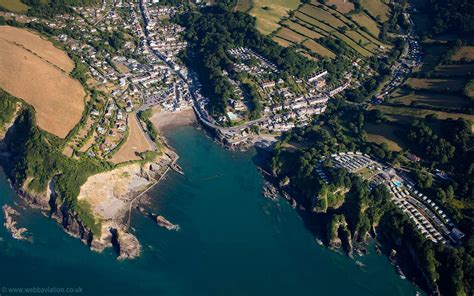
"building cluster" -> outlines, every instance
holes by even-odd
[[[160,2],[143,0],[140,5],[140,7],[144,16],[145,26],[150,49],[160,54],[167,62],[172,64],[173,68],[177,71],[180,70],[179,62],[177,56],[187,45],[186,41],[181,36],[184,28],[167,20],[178,12],[178,8],[171,6],[160,6],[155,4]]]
[[[88,132],[80,133],[72,148],[77,151],[84,152],[91,156],[102,158],[110,157],[127,137],[128,117],[149,107],[160,106],[163,110],[174,111],[192,107],[192,99],[186,79],[188,75],[186,67],[180,68],[177,55],[187,44],[179,37],[183,29],[170,23],[166,20],[176,12],[176,8],[156,5],[154,1],[143,0],[140,4],[118,0],[103,1],[100,7],[76,7],[71,14],[58,15],[52,20],[28,18],[28,22],[39,22],[61,32],[54,38],[64,45],[65,49],[83,65],[81,70],[88,76],[87,85],[99,91],[99,95],[95,94],[86,122]],[[122,37],[120,48],[113,48],[111,40],[118,32]]]
[[[234,68],[236,72],[244,72],[253,76],[260,77],[271,74],[275,73],[276,74],[279,72],[275,64],[274,64],[251,49],[242,47],[239,48],[231,49],[227,52],[235,59]]]
[[[228,50],[230,57],[233,61],[232,69],[237,74],[242,72],[248,77],[247,82],[253,84],[259,95],[259,100],[262,106],[261,119],[245,122],[245,117],[249,109],[249,100],[243,92],[239,81],[233,77],[240,77],[236,75],[230,75],[224,70],[224,74],[233,86],[237,99],[229,99],[227,114],[218,119],[219,124],[230,122],[239,124],[239,128],[233,129],[225,135],[233,141],[241,141],[246,137],[250,128],[257,128],[260,132],[279,133],[297,126],[303,126],[309,122],[313,115],[320,114],[325,111],[328,100],[356,84],[349,71],[339,85],[328,90],[326,79],[329,74],[326,70],[315,73],[305,80],[289,76],[286,81],[279,77],[280,72],[278,68],[266,58],[249,48],[241,47]]]
[[[401,36],[405,41],[404,47],[402,52],[397,62],[394,63],[391,67],[391,75],[390,79],[386,85],[382,88],[380,92],[376,94],[372,100],[372,103],[379,104],[383,102],[383,101],[390,93],[401,85],[412,71],[414,69],[418,67],[421,63],[421,49],[418,38],[415,34],[415,31],[414,31],[405,36]],[[414,28],[414,24],[412,20],[408,17],[411,23],[412,28]]]
[[[216,122],[206,111],[206,100],[201,101],[198,107],[198,111],[211,125],[218,125],[230,121],[236,125],[230,128],[219,128],[220,132],[228,145],[234,147],[250,144],[253,138],[252,134],[256,131],[263,133],[278,134],[296,127],[304,126],[310,122],[313,116],[324,112],[330,99],[355,84],[350,72],[345,75],[342,85],[329,89],[326,83],[328,71],[322,71],[315,73],[305,80],[291,77],[285,81],[281,78],[271,79],[278,76],[269,74],[256,76],[251,73],[246,73],[257,90],[262,107],[261,117],[250,121],[244,120],[249,108],[249,99],[243,94],[240,82],[231,75],[224,71],[230,82],[234,87],[234,91],[237,98],[228,99],[228,108],[226,116],[221,116]],[[249,54],[254,52],[244,48],[229,51],[236,57],[241,58],[242,53]],[[262,56],[257,57],[265,60]]]
[[[414,183],[403,174],[398,173],[395,169],[389,166],[385,166],[374,160],[369,156],[360,152],[342,152],[330,156],[333,168],[343,168],[347,170],[351,173],[356,173],[369,182],[370,189],[382,184],[387,188],[390,193],[392,203],[408,216],[422,235],[433,242],[448,245],[452,243],[458,244],[464,235],[455,226],[447,215],[435,202],[425,195],[414,188]],[[330,182],[324,171],[323,164],[326,159],[321,159],[315,170],[324,182]]]
[[[105,111],[101,112],[95,109],[94,109],[89,113],[92,119],[96,120],[96,127],[94,133],[95,134],[94,138],[96,141],[96,146],[92,146],[86,150],[88,155],[92,157],[105,157],[117,148],[121,142],[126,140],[127,122],[128,118],[123,110],[120,109],[115,103],[113,99],[109,98],[106,103]]]
[[[169,21],[170,17],[181,12],[182,7],[165,5],[156,0],[142,0],[131,2],[115,0],[103,1],[100,7],[76,7],[74,13],[66,15],[58,15],[53,21],[40,20],[53,28],[62,30],[56,39],[87,68],[88,85],[101,91],[101,101],[94,105],[88,118],[89,126],[94,126],[95,155],[104,155],[112,152],[123,139],[117,136],[130,115],[150,107],[159,106],[164,110],[171,112],[193,107],[205,123],[223,132],[227,138],[237,142],[246,138],[248,134],[256,130],[271,133],[279,133],[308,123],[313,115],[324,112],[329,99],[355,84],[351,76],[347,74],[339,86],[329,89],[326,83],[327,71],[321,71],[304,80],[293,77],[285,79],[278,78],[281,74],[276,65],[260,54],[249,48],[241,47],[228,50],[228,54],[234,63],[230,75],[224,71],[236,93],[227,99],[228,107],[225,114],[216,120],[208,111],[209,100],[201,94],[201,87],[195,73],[191,71],[179,60],[178,55],[187,45],[182,36],[183,28]],[[236,77],[238,73],[245,73],[258,95],[262,108],[259,119],[247,121],[251,110],[251,98],[243,89],[242,82]],[[223,128],[223,126],[239,124],[236,128]],[[116,139],[105,140],[110,132]],[[107,112],[113,101],[114,112]],[[110,113],[108,119],[103,116]]]

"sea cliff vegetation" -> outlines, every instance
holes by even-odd
[[[35,123],[35,113],[29,106],[23,106],[13,126],[6,136],[4,141],[10,154],[9,161],[3,164],[6,172],[15,187],[25,189],[33,194],[40,194],[46,192],[50,181],[54,181],[56,192],[60,201],[76,212],[87,227],[96,235],[100,235],[100,223],[94,219],[87,205],[78,203],[77,198],[81,186],[89,176],[112,168],[113,164],[84,156],[80,158],[70,158],[63,154],[64,140],[38,129]],[[12,97],[2,94],[2,101],[13,101]],[[7,109],[2,106],[10,106],[4,103],[1,107],[0,113]]]
[[[269,38],[259,33],[255,28],[255,18],[245,13],[231,11],[218,6],[197,11],[191,11],[176,18],[175,21],[186,28],[184,37],[191,44],[182,58],[196,70],[203,86],[203,94],[210,99],[210,111],[214,114],[223,114],[227,105],[226,100],[233,95],[233,87],[223,74],[223,70],[229,69],[233,63],[226,51],[236,47],[248,47],[268,58],[283,70],[282,75],[288,75],[303,76],[311,74],[318,67],[315,63],[305,58],[292,49],[283,48]]]
[[[18,100],[12,96],[6,93],[2,90],[0,88],[0,111],[1,109],[0,116],[0,132],[4,126],[12,121],[17,107]]]
[[[367,111],[362,107],[347,103],[341,99],[332,102],[325,113],[315,118],[311,125],[288,132],[274,149],[271,168],[281,184],[287,184],[284,188],[307,209],[311,210],[307,221],[308,227],[324,237],[331,247],[341,246],[351,253],[353,244],[364,243],[369,236],[376,237],[388,250],[395,248],[406,262],[415,262],[410,268],[420,271],[418,282],[430,291],[448,295],[469,295],[473,289],[472,284],[474,277],[474,245],[472,211],[452,206],[456,204],[471,204],[473,187],[472,154],[473,137],[470,131],[470,124],[463,120],[446,120],[436,132],[426,127],[430,122],[430,118],[414,123],[404,136],[407,141],[412,143],[416,152],[428,161],[411,165],[402,152],[390,151],[385,143],[381,145],[366,141],[365,124],[385,121],[382,115],[376,111]],[[344,151],[361,151],[396,167],[413,168],[411,177],[431,196],[445,208],[466,235],[463,244],[449,247],[434,243],[422,237],[408,217],[392,204],[388,191],[382,185],[369,190],[368,184],[360,177],[349,173],[344,169],[332,168],[329,157],[323,163],[328,179],[328,183],[324,182],[315,170],[316,165],[325,156]],[[435,180],[425,172],[435,168],[443,169],[453,177],[445,181]],[[432,167],[424,167],[428,163]]]

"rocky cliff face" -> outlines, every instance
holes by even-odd
[[[338,249],[344,246],[347,250],[348,256],[352,256],[353,249],[352,244],[352,236],[345,218],[343,215],[334,215],[331,221],[328,226],[328,235],[329,247],[333,249]]]
[[[140,256],[141,247],[136,237],[122,229],[113,229],[111,223],[105,223],[102,228],[102,233],[100,237],[95,236],[84,224],[73,210],[65,203],[59,203],[53,198],[48,199],[46,193],[42,194],[33,194],[23,188],[18,190],[19,195],[22,199],[29,207],[41,210],[59,223],[68,234],[79,239],[90,247],[94,251],[100,252],[109,247],[116,247],[118,259],[132,259]],[[116,238],[114,241],[114,234],[116,234]]]
[[[418,282],[419,279],[417,279],[418,284],[425,285],[433,295],[441,295],[439,288],[437,284],[431,282],[422,265],[420,262],[419,256],[415,250],[413,244],[403,239],[402,237],[394,235],[393,233],[382,231],[382,236],[386,243],[390,244],[392,248],[397,250],[396,254],[400,254],[400,255],[403,260],[398,260],[398,262],[410,262],[410,268],[415,267],[418,271],[422,278],[421,277],[421,281]]]
[[[115,229],[111,229],[110,232],[112,235],[111,242],[118,255],[119,260],[135,258],[139,256],[141,251],[141,247],[136,237],[126,232],[119,230]]]

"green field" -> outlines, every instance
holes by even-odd
[[[304,5],[298,10],[301,12],[307,15],[312,17],[317,20],[330,25],[332,27],[336,29],[345,25],[347,24],[341,20],[333,15],[329,12],[312,5]]]
[[[287,28],[280,28],[275,36],[277,36],[281,38],[293,42],[291,43],[296,43],[298,44],[304,41],[307,37],[306,37]]]
[[[325,6],[317,1],[313,1],[298,8],[300,1],[292,0],[280,0],[276,1],[262,0],[239,0],[235,9],[241,11],[246,11],[256,18],[258,30],[266,35],[272,33],[272,39],[284,47],[297,46],[304,46],[298,50],[303,55],[313,54],[324,57],[335,58],[334,53],[318,43],[318,39],[326,37],[339,39],[363,57],[369,57],[391,48],[376,38],[380,30],[378,24],[364,13],[358,13],[349,17],[344,14],[353,10],[353,3],[342,0],[328,1]],[[387,5],[377,0],[376,3],[367,3],[367,9],[381,18],[387,17],[389,10]],[[292,10],[292,18],[280,21],[289,15]],[[363,31],[362,27],[366,27],[368,32]]]
[[[367,28],[370,33],[375,36],[379,36],[380,32],[380,29],[377,23],[364,13],[360,13],[352,15],[351,16],[352,20],[357,23],[360,27],[364,27]]]
[[[381,144],[385,143],[390,150],[395,151],[399,151],[403,148],[399,145],[401,145],[402,141],[396,134],[396,133],[401,131],[401,129],[390,124],[385,123],[379,124],[365,123],[364,129],[367,133],[367,140],[374,143]]]
[[[336,1],[323,5],[317,1],[311,1],[311,4],[302,5],[298,10],[293,13],[293,18],[282,22],[283,26],[287,27],[293,31],[316,41],[323,36],[338,39],[342,41],[359,54],[364,57],[368,57],[391,48],[373,36],[378,36],[378,32],[370,33],[364,32],[359,24],[348,17],[338,9],[336,3],[343,6],[344,2]],[[312,52],[324,56],[328,56],[328,50],[325,51],[326,54],[322,54],[321,46],[316,46],[312,43],[305,48],[313,48]],[[363,15],[367,18],[363,24],[369,27],[372,26],[379,30],[378,24],[366,15]],[[296,39],[286,38],[285,39],[298,43]],[[289,32],[281,32],[285,35]],[[336,9],[331,6],[336,5]]]
[[[358,23],[351,19],[350,20],[350,15],[343,14],[343,13],[328,6],[324,7],[333,15],[341,20],[348,26],[354,26],[358,27],[357,29],[353,30],[362,36],[369,41],[376,44],[378,46],[382,45],[387,47],[389,45],[382,43],[379,39],[375,38],[370,34],[366,32],[361,29],[363,27],[358,24]],[[377,26],[379,26],[375,23],[371,23],[374,24]]]
[[[362,8],[367,9],[370,14],[371,15],[375,18],[379,19],[382,22],[386,22],[389,18],[390,10],[389,6],[384,3],[380,0],[362,0],[360,1]]]
[[[0,6],[10,11],[17,13],[23,13],[27,11],[29,7],[30,6],[28,6],[20,1],[21,0],[0,0]]]
[[[331,6],[336,6],[336,9],[340,12],[345,14],[351,12],[354,8],[355,7],[353,3],[349,1],[345,0],[328,0],[327,2],[326,0],[326,5]],[[312,3],[315,4],[320,3],[318,2],[313,0]]]
[[[436,75],[443,76],[455,77],[473,75],[474,73],[474,64],[453,64],[451,65],[441,65],[437,67],[436,66],[435,73]]]
[[[432,114],[436,115],[440,119],[446,119],[448,118],[457,119],[461,118],[472,121],[474,122],[474,115],[469,114],[457,113],[453,113],[423,109],[404,107],[387,106],[383,105],[379,105],[370,108],[380,110],[383,114],[387,116],[390,121],[399,122],[403,124],[408,124],[412,123],[416,119],[423,118],[427,115]]]
[[[323,23],[322,22],[311,17],[298,11],[295,13],[295,17],[299,20],[307,24],[311,25],[320,30],[327,33],[333,32],[336,30],[335,29],[328,25]]]
[[[336,57],[336,55],[332,52],[324,47],[318,43],[311,40],[307,40],[307,41],[303,43],[303,46],[307,47],[310,51],[318,54],[324,57],[327,57],[332,59]]]
[[[396,105],[380,105],[371,107],[379,110],[392,122],[398,126],[411,124],[417,119],[421,119],[430,114],[436,115],[439,120],[439,124],[443,124],[442,120],[450,118],[455,119],[461,118],[474,122],[474,115],[470,114],[474,109],[474,102],[468,95],[474,95],[474,86],[472,92],[469,91],[468,83],[472,78],[474,71],[474,64],[463,63],[468,57],[471,52],[471,47],[463,46],[455,50],[453,55],[450,51],[454,45],[448,42],[445,36],[439,37],[427,39],[422,43],[423,57],[422,64],[412,77],[408,78],[402,87],[396,90],[387,101]],[[448,61],[449,58],[456,63]],[[474,128],[472,124],[470,129]]]
[[[399,103],[406,105],[410,105],[414,103],[418,103],[424,106],[433,107],[453,108],[462,107],[466,107],[471,105],[471,101],[467,98],[459,95],[453,94],[446,94],[430,92],[422,91],[414,91],[407,94],[402,94],[391,97],[391,101]]]
[[[425,73],[431,71],[433,71],[438,64],[440,60],[440,56],[445,54],[449,49],[449,47],[445,45],[439,44],[428,44],[424,43],[422,44],[423,50],[422,65],[419,70],[420,72]]]
[[[240,0],[238,1],[237,2],[237,6],[236,4],[235,10],[243,12],[248,12],[252,7],[252,0]]]
[[[285,47],[289,47],[294,45],[294,43],[288,41],[277,36],[273,36],[275,37],[271,38],[281,46]]]
[[[417,78],[409,78],[406,84],[415,89],[426,90],[441,92],[454,92],[463,90],[465,85],[467,81],[464,79],[457,79],[445,78],[441,79],[439,78],[435,79]]]
[[[301,2],[298,0],[251,0],[253,1],[245,0],[239,0],[238,5],[242,10],[247,11],[256,18],[257,29],[262,33],[267,35],[275,31],[280,27],[279,23],[282,18],[288,16],[289,11],[296,9]],[[249,1],[251,7],[249,11]]]
[[[294,22],[290,20],[288,20],[283,23],[284,25],[289,27],[290,29],[303,35],[311,39],[318,39],[322,37],[323,35],[317,32],[299,24]]]

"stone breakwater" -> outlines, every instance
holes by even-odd
[[[172,160],[165,154],[154,161],[145,164],[135,163],[128,164],[106,172],[91,176],[81,187],[77,202],[90,205],[91,213],[97,221],[101,222],[100,234],[94,234],[84,223],[70,205],[57,199],[54,186],[54,182],[50,182],[47,191],[40,193],[34,193],[27,189],[26,185],[21,188],[16,188],[19,197],[31,208],[40,210],[43,214],[56,220],[69,235],[78,238],[92,250],[100,253],[107,248],[113,248],[117,253],[117,259],[132,259],[138,257],[141,252],[141,246],[137,238],[130,232],[127,220],[132,209],[132,202],[139,203],[143,197],[135,198],[156,184],[158,179],[167,171]],[[17,224],[10,218],[18,213],[13,209],[3,209],[8,212],[8,218],[5,226],[18,237],[27,230],[13,228]]]

